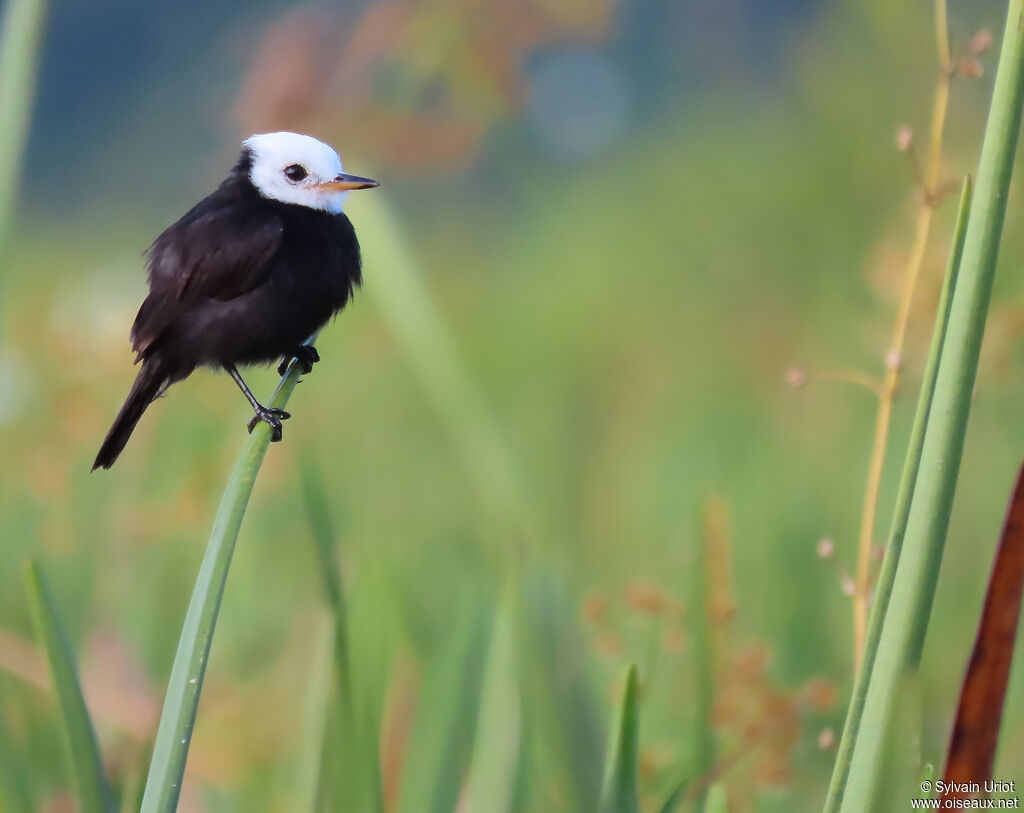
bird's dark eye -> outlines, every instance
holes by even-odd
[[[308,174],[305,168],[298,164],[293,164],[284,169],[284,173],[289,180],[293,182],[299,182],[306,178]]]

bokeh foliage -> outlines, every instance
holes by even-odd
[[[818,746],[821,730],[838,726],[851,679],[849,607],[838,576],[851,566],[872,417],[869,395],[827,383],[793,393],[781,381],[787,365],[873,367],[883,355],[915,201],[911,173],[891,142],[896,123],[924,124],[933,70],[927,5],[867,2],[841,9],[825,5],[789,39],[767,84],[726,70],[594,154],[571,162],[533,153],[521,133],[522,107],[482,105],[489,125],[469,165],[391,175],[353,115],[313,118],[355,172],[363,168],[343,147],[358,140],[391,202],[419,276],[507,449],[541,542],[527,564],[517,561],[515,524],[485,499],[457,439],[375,302],[374,256],[393,247],[367,245],[367,292],[319,340],[323,363],[297,389],[285,439],[265,460],[229,580],[189,763],[182,810],[286,809],[309,782],[311,663],[325,668],[321,566],[307,520],[299,463],[315,465],[328,498],[343,567],[354,697],[365,742],[378,738],[387,809],[451,809],[452,777],[482,771],[476,717],[457,714],[464,705],[498,721],[510,689],[491,677],[511,636],[522,712],[521,776],[506,778],[516,810],[594,810],[627,662],[639,664],[640,809],[653,810],[700,763],[699,638],[689,606],[701,540],[716,554],[707,557],[716,752],[724,758],[742,748],[748,728],[768,723],[776,733],[725,774],[710,796],[757,810],[816,810],[825,794],[833,753]],[[168,201],[146,173],[129,201],[99,197],[73,213],[21,210],[11,259],[2,270],[0,395],[0,760],[5,802],[13,811],[60,803],[69,788],[54,703],[33,647],[20,564],[29,555],[43,558],[79,661],[87,699],[116,788],[130,786],[141,771],[218,493],[244,438],[245,405],[225,378],[200,373],[153,408],[112,473],[89,476],[87,467],[132,375],[125,333],[144,289],[138,254],[160,227],[213,182],[197,170],[187,191]],[[960,485],[922,673],[924,754],[939,762],[1003,506],[1022,444],[1022,240],[1012,223],[1023,202],[1015,186]],[[905,389],[896,405],[894,450],[906,443],[948,241],[936,238],[912,318]],[[951,178],[973,167],[990,87],[986,77],[954,86],[948,157]],[[1024,778],[1022,680],[1013,677],[997,777]],[[967,38],[997,4],[951,4],[954,38]],[[701,506],[712,493],[728,507],[728,533],[701,528]],[[882,516],[891,509],[901,461],[897,451],[885,470]],[[198,167],[216,176],[231,157],[233,138]],[[510,571],[519,572],[517,624],[506,621]],[[838,568],[814,555],[822,536],[836,540]],[[323,734],[327,755],[343,747],[332,717]],[[950,234],[953,204],[940,210],[936,235]],[[338,776],[324,763],[319,774],[328,794]],[[615,36],[614,17],[593,38],[599,44]],[[402,126],[415,128],[420,111],[412,106]],[[271,372],[253,376],[268,391]]]

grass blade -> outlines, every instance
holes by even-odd
[[[535,666],[527,676],[530,701],[524,710],[529,712],[529,727],[539,746],[536,750],[550,754],[544,772],[556,775],[559,791],[568,797],[563,809],[590,813],[598,807],[605,760],[601,720],[587,671],[587,657],[572,610],[561,586],[550,574],[535,569],[524,584],[524,607],[530,628],[525,640],[531,645],[530,660]]]
[[[890,597],[903,542],[918,473],[926,428],[934,394],[935,382],[949,320],[950,308],[959,272],[967,226],[972,193],[971,180],[966,178],[963,185],[951,249],[949,255],[928,357],[926,362],[912,429],[897,494],[892,523],[884,558],[878,575],[868,628],[837,755],[825,808],[825,813],[835,813],[839,806],[860,724],[870,676],[875,662],[882,625]]]
[[[1011,664],[1013,656],[1024,588],[1024,464],[1019,471],[993,564],[980,622],[961,693],[943,776],[946,784],[980,782],[991,779]]]
[[[3,124],[0,128],[0,252],[5,248],[28,131],[33,93],[34,89],[47,4],[42,0],[7,0],[4,5],[2,28],[0,32],[0,120]]]
[[[331,612],[333,644],[332,649],[336,672],[338,701],[336,707],[340,760],[333,753],[325,767],[337,766],[343,798],[333,800],[350,810],[383,811],[382,787],[375,722],[366,714],[358,718],[352,681],[351,642],[344,582],[339,567],[337,535],[322,477],[311,456],[306,456],[301,467],[302,490],[318,558],[325,599]]]
[[[187,612],[172,668],[156,738],[141,809],[142,813],[170,813],[176,809],[213,635],[234,547],[255,481],[270,442],[270,426],[259,421],[244,445],[222,497]],[[300,370],[294,360],[267,405],[281,409],[285,406],[299,378]]]
[[[680,803],[689,786],[689,782],[684,780],[674,789],[664,802],[658,809],[658,813],[672,813],[676,810],[676,806]]]
[[[512,813],[518,791],[516,785],[521,749],[521,721],[520,693],[517,679],[516,614],[518,610],[514,592],[510,587],[502,600],[496,618],[484,677],[471,766],[467,786],[465,813]]]
[[[44,574],[39,564],[33,561],[27,564],[25,578],[38,638],[45,652],[53,683],[61,708],[65,742],[75,785],[83,813],[107,813],[114,810],[113,799],[104,771],[95,732],[87,710],[74,663],[74,658],[68,638],[59,618],[55,602]]]
[[[429,665],[420,694],[413,731],[410,740],[400,789],[398,810],[404,813],[448,813],[456,809],[462,789],[462,781],[471,753],[473,732],[477,723],[481,683],[487,650],[489,614],[481,611],[480,601],[474,597],[459,614],[460,619],[447,645]]]
[[[638,752],[637,714],[637,671],[633,664],[627,670],[618,723],[611,738],[598,813],[638,813],[637,780]]]
[[[871,809],[881,774],[881,755],[894,713],[900,684],[907,672],[915,670],[919,661],[938,576],[955,490],[1006,208],[1024,97],[1024,0],[1011,0],[979,166],[976,190],[965,237],[964,248],[922,449],[919,472],[908,517],[904,542],[882,628],[840,809],[846,813]]]

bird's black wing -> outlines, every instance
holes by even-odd
[[[200,299],[230,300],[250,292],[267,279],[274,258],[282,245],[283,223],[272,208],[252,204],[248,201],[219,201],[215,194],[199,204],[159,236],[148,252],[150,293],[139,312],[132,331],[133,348],[141,357],[160,334],[181,312]]]
[[[270,261],[279,248],[283,234],[283,223],[273,209],[243,201],[219,205],[214,199],[207,199],[159,236],[149,251],[149,274],[151,290],[166,293],[173,292],[177,300],[193,298],[233,299],[253,289],[265,278]]]

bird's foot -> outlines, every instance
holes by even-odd
[[[308,374],[312,371],[313,363],[320,361],[319,355],[316,349],[311,345],[302,345],[283,360],[277,369],[279,375],[284,376],[292,359],[295,359],[299,364],[302,374]]]
[[[282,421],[291,417],[290,413],[278,408],[270,408],[258,406],[253,417],[247,424],[250,435],[259,421],[263,421],[271,427],[271,442],[279,442],[282,438]]]

